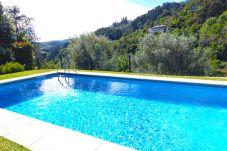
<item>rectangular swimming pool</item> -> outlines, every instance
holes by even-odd
[[[45,76],[3,84],[0,85],[0,108],[15,112],[54,124],[77,131],[100,138],[122,145],[139,150],[227,150],[227,87],[206,85],[177,83],[129,79],[83,75],[59,74],[53,74]]]

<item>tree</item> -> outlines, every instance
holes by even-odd
[[[9,50],[11,49],[0,47],[0,65],[5,64],[7,62],[11,61],[11,59],[12,55],[11,57],[12,52]]]
[[[39,68],[37,69],[41,69],[41,67],[45,60],[46,56],[45,54],[47,53],[42,50],[41,49],[37,43],[36,42],[33,46],[34,61],[34,65],[37,67]]]
[[[194,47],[195,37],[175,36],[174,35],[167,33],[162,33],[162,34],[158,36],[151,34],[148,35],[141,41],[140,46],[140,51],[137,53],[138,61],[137,69],[144,72],[150,72],[164,74],[178,74],[183,75],[192,74],[203,74],[204,72],[202,67],[202,71],[197,71],[198,70],[194,69],[199,67],[197,66],[203,66],[203,64],[194,64],[192,63],[198,62],[199,56],[195,50],[195,45]],[[195,70],[198,73],[194,73]]]
[[[27,42],[16,42],[14,45],[13,50],[14,55],[15,53],[15,61],[21,63],[19,64],[25,65],[25,69],[27,70],[31,70],[33,67],[33,45],[31,43]]]
[[[3,6],[2,6],[0,2],[0,46],[4,48],[9,48],[14,41],[15,40],[14,38],[16,34],[15,30],[15,26],[13,22],[12,18],[10,18],[9,14],[5,13],[4,10]]]
[[[20,13],[20,9],[16,6],[3,8],[3,7],[0,2],[0,65],[12,61],[16,61],[24,65],[25,65],[25,69],[32,69],[33,67],[33,42],[35,42],[36,38],[36,36],[32,26],[32,19]],[[38,53],[34,53],[36,58]]]
[[[123,17],[120,22],[116,22],[111,25],[110,27],[102,28],[99,29],[94,33],[98,36],[105,36],[111,40],[118,40],[123,37],[126,36],[127,36],[133,32],[137,31],[136,30],[144,28],[147,24],[147,23],[154,22],[158,19],[164,17],[169,16],[174,14],[182,9],[182,4],[173,2],[174,3],[165,3],[161,6],[159,6],[149,11],[145,14],[136,18],[135,20],[131,21],[128,20],[127,17]],[[151,26],[147,27],[150,28],[150,27]]]
[[[89,34],[86,34],[82,35],[78,38],[73,38],[70,43],[67,49],[71,52],[76,63],[78,68],[93,70],[94,69],[102,69],[103,65],[107,60],[110,56],[110,50],[111,44],[109,40],[104,37],[98,37],[94,34],[93,33]]]
[[[129,65],[128,56],[126,55],[119,55],[121,56],[116,56],[116,62],[115,67],[116,71],[125,71],[123,72],[129,71]]]
[[[36,34],[35,33],[33,29],[32,21],[33,19],[26,16],[27,15],[21,14],[19,7],[15,6],[11,6],[13,7],[7,7],[6,11],[8,14],[12,19],[16,28],[16,41],[28,41],[33,42],[37,40]]]
[[[220,15],[224,11],[227,9],[227,4],[226,0],[200,0],[199,3],[200,1],[200,6],[196,12],[196,15],[199,23],[203,23],[210,17],[215,17]]]
[[[210,50],[214,57],[214,59],[222,60],[223,61],[227,61],[227,20],[227,12],[226,10],[223,14],[218,17],[212,17],[208,19],[207,20],[203,25],[200,30],[200,34],[199,41],[202,48],[206,51]]]

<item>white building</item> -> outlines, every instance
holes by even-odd
[[[157,25],[159,26],[155,26],[149,29],[149,33],[153,33],[162,32],[168,32],[168,26],[164,25]]]

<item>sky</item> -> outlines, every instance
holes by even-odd
[[[106,27],[112,25],[113,22],[120,21],[122,17],[126,16],[131,20],[135,19],[136,17],[146,13],[149,10],[165,2],[171,2],[179,0],[0,0],[4,6],[12,6],[17,5],[20,9],[23,14],[34,19],[33,23],[35,31],[40,41],[60,40],[65,39],[85,33],[91,32],[96,30],[101,27]]]

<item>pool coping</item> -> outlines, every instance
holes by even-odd
[[[168,82],[177,83],[194,84],[206,85],[221,86],[227,86],[227,81],[208,80],[191,79],[181,78],[161,77],[154,76],[150,76],[132,75],[119,74],[107,73],[89,72],[84,72],[81,71],[77,72],[70,72],[70,74],[87,75],[93,76],[110,77],[116,78],[133,79],[142,80],[155,81]],[[65,73],[62,71],[60,71],[60,73]]]
[[[94,76],[109,77],[117,78],[132,79],[144,80],[155,81],[169,82],[178,83],[197,84],[205,85],[222,86],[227,86],[227,81],[207,80],[194,79],[178,78],[165,77],[151,76],[132,75],[121,74],[109,73],[90,72],[85,72],[81,71],[73,72],[75,71],[66,72],[63,70],[58,70],[60,71],[55,71],[38,74],[27,76],[3,80],[0,80],[0,84],[3,84],[17,81],[29,79],[42,76],[54,74],[61,73],[67,74],[82,75]]]
[[[29,79],[42,76],[54,74],[59,73],[56,71],[51,71],[53,72],[49,72],[37,74],[26,76],[19,77],[15,78],[12,78],[4,80],[0,80],[0,84],[4,84],[17,81]]]
[[[6,110],[0,108],[0,135],[15,142],[20,144],[32,150],[36,151],[54,150],[52,151],[63,150],[70,150],[105,151],[105,150],[112,151],[129,151],[134,149],[123,146],[104,140],[91,136],[65,128],[49,123],[42,121],[23,115]],[[150,76],[128,75],[119,74],[87,72],[72,72],[71,70],[70,74],[85,75],[95,76],[110,77],[145,80],[175,82],[197,84],[214,85],[223,86],[227,86],[227,82],[225,81],[200,80],[192,79],[174,78],[158,77]],[[48,75],[59,73],[65,73],[63,70],[61,71],[56,71],[38,74],[5,80],[1,80],[0,84],[10,83],[11,82],[33,78]]]

